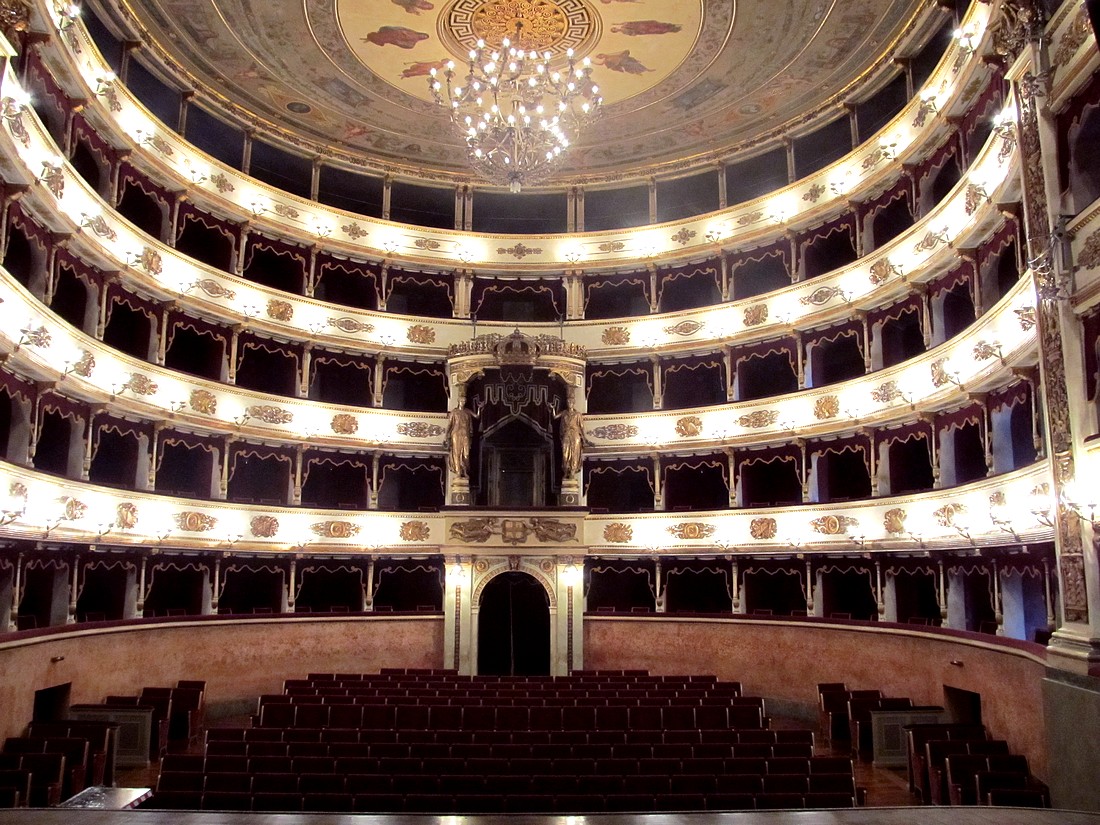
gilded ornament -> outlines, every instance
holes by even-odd
[[[922,97],[915,117],[912,124],[914,128],[921,128],[925,126],[929,115],[936,113],[938,108],[934,95],[926,98]]]
[[[615,522],[604,526],[603,535],[604,540],[610,543],[629,543],[633,537],[633,531],[630,525],[620,522]]]
[[[22,104],[18,103],[12,97],[4,97],[0,102],[0,115],[8,125],[10,132],[26,147],[30,146],[30,135],[22,119],[25,110]]]
[[[815,183],[808,188],[806,192],[803,193],[802,198],[804,200],[815,204],[825,192],[825,186],[819,183]]]
[[[13,498],[21,498],[26,499],[28,495],[28,489],[22,482],[16,481],[12,481],[9,486],[9,496]]]
[[[337,520],[330,520],[312,524],[311,529],[316,535],[322,538],[345,539],[351,538],[357,535],[360,531],[360,527],[352,522]]]
[[[597,427],[590,431],[590,434],[596,438],[606,440],[623,440],[634,437],[638,434],[638,430],[637,426],[617,423]]]
[[[399,535],[401,539],[405,541],[415,542],[428,541],[430,534],[430,526],[426,522],[418,520],[401,523],[399,530]]]
[[[77,374],[83,377],[89,377],[94,369],[95,363],[94,355],[90,351],[82,350],[81,356],[72,366],[72,371]]]
[[[981,361],[988,360],[995,357],[1000,357],[1001,352],[1001,348],[999,344],[981,340],[976,343],[973,348],[973,355],[976,360]]]
[[[684,227],[671,236],[672,241],[681,245],[685,245],[697,236],[697,232]]]
[[[964,193],[964,210],[967,215],[973,215],[980,207],[983,202],[989,199],[987,193],[984,188],[973,183],[969,183]]]
[[[279,520],[275,517],[266,515],[262,515],[251,518],[250,525],[250,529],[254,537],[263,538],[271,538],[278,534],[279,528]]]
[[[90,216],[84,212],[82,215],[82,225],[90,229],[97,236],[113,241],[117,240],[117,233],[109,225],[103,215]]]
[[[14,42],[17,34],[26,31],[30,24],[31,7],[26,0],[3,0],[0,4],[0,28],[9,39]]]
[[[704,322],[692,320],[683,320],[676,324],[665,327],[664,332],[668,334],[674,334],[684,336],[692,335],[700,331],[704,326]]]
[[[410,326],[407,331],[407,338],[411,343],[422,344],[431,344],[435,342],[436,336],[435,330],[428,326],[419,324]]]
[[[576,540],[577,525],[561,521],[557,519],[542,517],[534,517],[529,520],[531,529],[539,542],[562,543]]]
[[[150,146],[156,151],[166,157],[172,157],[174,154],[174,150],[165,138],[162,135],[154,134],[146,138],[145,143]]]
[[[873,401],[880,403],[888,403],[904,396],[896,381],[892,380],[884,383],[870,393]]]
[[[158,389],[158,385],[147,376],[139,373],[133,373],[125,384],[121,387],[120,392],[128,389],[136,395],[145,396],[149,396],[155,394]]]
[[[36,328],[29,327],[20,330],[20,341],[30,346],[42,348],[47,348],[50,346],[52,339],[50,332],[45,326],[40,326]]]
[[[759,540],[767,540],[775,538],[777,534],[777,523],[776,519],[769,517],[759,517],[751,520],[750,525],[750,534],[752,538]]]
[[[397,425],[397,433],[411,438],[420,439],[436,438],[444,434],[444,429],[441,425],[429,424],[425,422],[414,421],[412,422],[403,422]]]
[[[207,514],[195,511],[183,511],[175,515],[175,521],[178,529],[187,532],[206,532],[211,530],[216,526],[217,522],[216,518]]]
[[[59,200],[63,197],[65,184],[65,178],[63,170],[61,166],[55,166],[50,163],[43,162],[42,167],[42,173],[40,176],[40,181],[53,196]]]
[[[489,540],[495,531],[497,519],[490,517],[478,517],[452,523],[450,527],[450,538],[466,543],[483,543]]]
[[[356,433],[359,427],[358,419],[354,415],[348,414],[335,414],[331,421],[331,427],[334,433],[342,435],[350,435]]]
[[[601,338],[603,344],[610,346],[626,345],[630,340],[630,332],[625,326],[612,326],[604,329]]]
[[[713,535],[716,529],[713,525],[702,523],[704,522],[682,522],[677,524],[668,526],[667,530],[675,537],[682,540],[699,540]]]
[[[233,300],[235,297],[235,291],[227,288],[217,281],[209,278],[205,278],[196,282],[195,286],[211,297],[216,298],[223,298],[227,300]]]
[[[744,325],[747,327],[757,326],[766,322],[769,314],[768,306],[765,302],[748,306],[744,310]]]
[[[934,511],[933,515],[940,526],[953,528],[956,516],[966,511],[965,505],[957,502],[951,502]]]
[[[437,241],[426,238],[416,238],[414,241],[414,246],[419,249],[433,251],[441,248],[441,244]]]
[[[285,424],[290,424],[293,420],[293,413],[271,405],[253,405],[246,408],[245,413],[249,418],[256,418],[265,423],[274,425]]]
[[[884,513],[883,519],[885,531],[891,535],[895,535],[907,532],[905,524],[906,512],[900,508],[892,508]]]
[[[293,306],[290,302],[274,299],[269,299],[266,306],[266,312],[269,318],[283,322],[288,322],[292,319],[294,312]]]
[[[199,413],[209,415],[215,415],[217,410],[217,398],[212,392],[201,389],[196,389],[191,391],[189,399],[189,403],[192,409]]]
[[[333,326],[343,332],[351,334],[362,332],[371,332],[374,328],[373,324],[359,321],[353,318],[346,317],[340,318],[329,318],[327,321],[328,325]]]
[[[300,217],[300,212],[296,209],[287,205],[279,203],[276,203],[274,207],[274,212],[279,216],[290,219],[296,219]]]
[[[541,255],[543,251],[541,248],[531,248],[520,242],[509,248],[500,247],[496,250],[498,255],[511,255],[519,260],[529,255]]]
[[[844,294],[839,287],[831,286],[823,286],[816,289],[808,295],[804,296],[800,299],[800,303],[805,306],[811,305],[816,306],[821,306],[827,303],[836,296]]]
[[[1100,266],[1100,229],[1092,233],[1085,241],[1080,251],[1076,257],[1076,262],[1079,267],[1083,269],[1091,269]]]
[[[934,387],[939,388],[953,381],[946,371],[945,365],[948,358],[941,358],[934,361],[930,364],[930,370],[932,383]]]
[[[210,181],[220,193],[224,194],[235,190],[235,186],[224,173],[219,172],[209,177]]]
[[[598,245],[598,251],[608,253],[622,251],[625,247],[624,243],[620,241],[613,241],[609,242],[604,242]]]
[[[1081,5],[1073,21],[1060,38],[1051,62],[1052,67],[1056,69],[1068,64],[1070,60],[1087,40],[1091,33],[1091,27],[1086,6]]]
[[[779,415],[779,411],[775,410],[757,410],[739,417],[738,422],[741,427],[748,428],[763,428],[774,424],[778,421]]]
[[[369,233],[356,222],[352,222],[342,226],[341,229],[347,236],[353,240],[358,240],[366,237]]]
[[[999,490],[989,494],[989,503],[991,507],[1004,507],[1007,503],[1005,493]]]
[[[1024,307],[1014,311],[1018,318],[1020,326],[1023,331],[1028,331],[1036,326],[1036,312],[1035,307]]]
[[[703,426],[702,418],[693,415],[680,418],[676,423],[675,430],[678,435],[686,438],[699,436],[702,432]]]
[[[840,403],[837,395],[827,395],[819,398],[815,401],[814,410],[815,419],[824,420],[834,418],[839,414],[840,408]]]
[[[60,498],[63,505],[63,519],[71,521],[78,520],[84,517],[87,511],[87,505],[84,503],[70,496]]]
[[[945,226],[940,232],[929,231],[914,247],[914,252],[921,253],[931,251],[935,249],[940,245],[948,242],[948,235],[949,229]]]
[[[765,217],[765,212],[758,210],[739,216],[736,221],[738,226],[744,227],[760,221]]]
[[[883,283],[893,276],[898,276],[902,275],[900,267],[890,262],[889,259],[884,258],[875,262],[870,268],[870,272],[869,279],[873,285],[879,285]]]
[[[813,530],[824,535],[838,535],[845,534],[849,527],[858,525],[858,520],[854,518],[846,516],[827,515],[811,520],[810,524]]]
[[[131,529],[135,528],[138,522],[138,510],[135,504],[128,502],[122,502],[117,505],[116,510],[116,517],[115,524],[120,529]]]
[[[157,275],[161,274],[163,268],[162,263],[162,258],[159,252],[149,247],[144,247],[137,261],[145,272],[152,275]]]

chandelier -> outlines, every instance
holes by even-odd
[[[559,166],[575,132],[598,117],[602,102],[598,87],[591,80],[591,64],[587,57],[578,64],[571,48],[566,52],[565,65],[555,69],[551,51],[525,50],[522,45],[522,21],[516,21],[515,45],[505,36],[499,48],[488,46],[481,38],[469,52],[465,78],[458,77],[455,61],[447,61],[442,70],[431,69],[428,86],[436,103],[448,109],[452,121],[465,142],[470,165],[489,182],[508,186],[514,194],[524,185],[544,179]]]

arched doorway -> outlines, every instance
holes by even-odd
[[[484,586],[481,596],[478,618],[477,671],[479,675],[550,675],[550,623],[549,598],[542,584],[529,574],[513,571],[509,571],[496,576]]]

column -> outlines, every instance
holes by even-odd
[[[444,668],[455,669],[462,674],[473,674],[476,669],[476,662],[471,661],[471,649],[472,617],[471,611],[472,593],[472,560],[459,557],[449,557],[446,561],[444,604]]]
[[[567,675],[584,668],[584,638],[583,621],[584,607],[583,560],[568,556],[561,556],[556,559],[558,603],[557,616],[557,654],[551,664],[552,675]]]

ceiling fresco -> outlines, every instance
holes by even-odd
[[[468,178],[462,141],[449,130],[446,116],[428,98],[429,69],[452,57],[458,64],[479,35],[492,44],[522,21],[520,44],[563,55],[567,47],[592,60],[605,102],[603,118],[580,137],[556,181],[606,179],[639,176],[716,159],[822,107],[884,58],[920,9],[911,0],[569,0],[99,0],[114,6],[156,52],[192,81],[202,97],[218,99],[256,121],[283,129],[305,141],[362,157],[367,165],[439,179]]]

